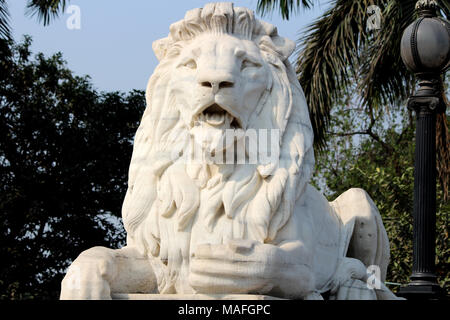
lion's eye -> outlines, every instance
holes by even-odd
[[[188,61],[185,63],[181,65],[184,67],[186,67],[190,69],[196,69],[197,67],[197,66],[196,62],[192,59]]]
[[[247,59],[243,61],[241,67],[241,71],[247,68],[256,68],[262,66],[259,63],[253,62],[249,60],[247,60]]]

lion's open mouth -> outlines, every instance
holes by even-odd
[[[212,126],[217,127],[224,127],[228,129],[236,129],[241,128],[239,121],[232,115],[223,108],[216,103],[214,103],[205,109],[197,115],[197,120],[201,122],[205,122]]]

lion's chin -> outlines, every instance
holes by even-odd
[[[212,119],[212,121],[205,120],[203,121],[198,121],[195,126],[191,128],[190,133],[193,138],[194,145],[200,149],[202,153],[214,154],[225,150],[234,143],[234,136],[227,131],[233,131],[226,122],[229,120],[225,120],[222,124],[216,125],[211,125],[210,122],[217,123],[221,120],[219,119]]]

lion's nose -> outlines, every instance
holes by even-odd
[[[221,89],[226,88],[230,88],[234,86],[234,82],[232,79],[231,75],[227,74],[221,74],[214,71],[211,71],[207,73],[203,73],[203,76],[199,76],[198,81],[201,87],[205,87],[212,88],[213,95],[214,94],[215,94]]]

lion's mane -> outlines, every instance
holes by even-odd
[[[250,239],[266,243],[276,243],[279,230],[289,221],[296,201],[303,192],[313,170],[314,160],[312,147],[313,135],[304,95],[288,59],[295,46],[292,42],[279,36],[274,26],[255,19],[252,11],[229,4],[207,4],[203,9],[195,9],[188,12],[183,20],[171,25],[169,37],[154,42],[153,47],[160,63],[149,81],[146,92],[147,106],[136,134],[129,172],[128,189],[123,205],[122,214],[127,236],[128,245],[135,245],[144,253],[158,258],[166,265],[181,263],[180,250],[173,248],[176,237],[183,238],[189,248],[190,235],[193,219],[205,219],[207,232],[212,231],[221,211],[232,221],[231,234],[217,236],[225,238]],[[220,173],[208,181],[206,202],[202,207],[200,196],[201,189],[186,172],[186,165],[177,162],[172,156],[175,143],[188,137],[188,130],[183,123],[169,84],[171,79],[170,66],[185,45],[204,32],[215,34],[230,34],[254,41],[258,45],[271,73],[271,85],[253,118],[249,120],[249,128],[280,129],[280,162],[267,165],[247,165],[235,166],[233,171]]]

